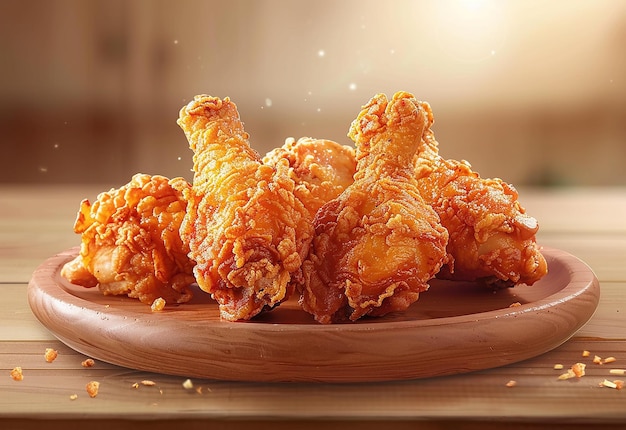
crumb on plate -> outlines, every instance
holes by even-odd
[[[154,312],[158,312],[163,310],[166,304],[166,301],[161,297],[155,299],[151,305],[151,310]]]

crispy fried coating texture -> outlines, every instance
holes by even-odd
[[[198,285],[218,302],[222,319],[231,321],[248,320],[266,309],[270,309],[287,299],[293,290],[296,280],[301,278],[301,264],[308,251],[313,231],[309,213],[301,202],[294,195],[294,181],[290,178],[288,161],[284,159],[273,166],[263,164],[260,156],[250,146],[236,106],[230,99],[200,95],[181,109],[178,123],[184,131],[194,155],[194,175],[192,187],[189,191],[187,213],[180,231],[183,238],[190,245],[190,256],[197,263],[194,270]]]
[[[285,159],[289,162],[290,174],[295,183],[294,193],[303,203],[313,218],[320,207],[329,201],[335,198],[349,185],[353,182],[353,178],[356,168],[355,151],[353,147],[340,144],[330,140],[304,137],[297,140],[290,138],[286,139],[284,145],[267,153],[263,160],[265,164],[275,166],[280,160]]]
[[[432,111],[427,103],[422,103],[428,115],[428,126],[421,143],[416,164],[416,175],[420,192],[425,201],[434,208],[450,235],[448,251],[452,257],[437,276],[444,279],[480,281],[497,288],[513,286],[520,283],[531,285],[547,273],[547,264],[536,242],[537,220],[526,214],[518,199],[518,194],[514,187],[499,179],[485,179],[472,170],[469,162],[445,159],[438,154],[438,143],[430,127],[434,121]]]
[[[62,268],[61,274],[72,283],[87,287],[98,287],[106,295],[127,295],[149,305],[159,296],[172,303],[186,303],[192,296],[191,286],[195,281],[192,271],[193,263],[187,256],[189,249],[181,240],[179,230],[187,205],[182,193],[191,186],[182,178],[170,179],[156,175],[135,174],[127,185],[100,194],[92,205],[88,200],[82,200],[73,231],[82,236],[79,255]]]
[[[384,94],[375,95],[362,110],[351,126],[349,135],[356,143],[357,168],[354,183],[347,187],[343,193],[320,208],[314,220],[315,234],[310,253],[303,265],[304,281],[300,300],[304,310],[312,314],[319,323],[328,323],[349,320],[354,321],[366,315],[379,316],[395,311],[402,311],[418,299],[420,293],[428,288],[427,282],[435,275],[446,259],[447,231],[440,224],[437,214],[424,202],[419,193],[414,173],[414,160],[421,136],[427,125],[426,112],[410,93],[396,93],[390,102]]]

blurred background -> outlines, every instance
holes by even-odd
[[[435,113],[434,129],[443,157],[469,160],[482,177],[499,177],[516,185],[543,186],[593,185],[626,185],[626,0],[495,1],[482,0],[306,1],[284,0],[127,0],[0,0],[0,182],[47,183],[103,183],[116,188],[137,172],[191,178],[191,152],[176,122],[180,108],[199,93],[228,97],[236,102],[254,148],[262,154],[283,143],[286,137],[311,136],[351,144],[346,135],[351,121],[374,93],[405,90],[430,103]]]

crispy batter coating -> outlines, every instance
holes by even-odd
[[[301,202],[294,195],[294,181],[290,178],[288,160],[283,160],[272,166],[263,164],[259,155],[252,149],[235,105],[229,98],[220,99],[206,95],[200,95],[181,109],[178,123],[185,133],[194,154],[194,176],[187,211],[180,233],[190,247],[190,255],[197,264],[194,270],[199,287],[210,293],[219,304],[221,318],[232,321],[250,319],[265,309],[270,309],[288,298],[301,274],[301,263],[307,253],[313,231],[309,213]]]
[[[450,235],[448,251],[452,258],[437,277],[458,280],[482,281],[495,287],[509,287],[521,283],[531,285],[547,273],[547,264],[536,242],[537,220],[526,214],[518,199],[518,194],[514,187],[498,179],[484,179],[471,169],[470,164],[464,161],[448,160],[438,155],[438,143],[430,127],[434,121],[432,111],[427,103],[422,103],[428,115],[428,128],[424,134],[418,154],[416,169],[419,190],[426,202],[434,208]]]
[[[105,295],[127,295],[149,305],[159,296],[173,303],[187,302],[192,296],[190,287],[195,281],[192,271],[193,263],[187,256],[189,249],[181,240],[179,230],[187,205],[182,193],[191,186],[182,178],[169,179],[158,175],[135,174],[129,183],[120,188],[101,193],[93,204],[86,200],[82,200],[73,231],[81,235],[81,246],[79,255],[63,267],[61,274],[72,283],[86,287],[98,287]]]
[[[355,151],[352,147],[328,140],[304,137],[297,140],[290,138],[286,139],[284,145],[267,153],[263,160],[265,164],[274,166],[282,159],[287,159],[289,163],[291,176],[295,183],[294,193],[303,203],[313,218],[320,207],[327,202],[335,198],[349,185],[353,182],[353,178],[356,168]]]
[[[428,289],[428,282],[437,272],[446,258],[447,231],[439,223],[438,216],[422,199],[418,191],[414,171],[414,160],[421,136],[427,126],[426,112],[410,93],[397,93],[390,102],[384,94],[375,95],[362,110],[352,124],[349,135],[356,143],[357,168],[353,183],[340,195],[326,204],[318,211],[314,221],[315,235],[308,258],[303,265],[304,281],[301,297],[302,307],[322,323],[338,322],[348,319],[354,321],[365,315],[380,316],[389,312],[404,310],[419,298],[419,293]]]

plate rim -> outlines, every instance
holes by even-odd
[[[440,330],[442,326],[464,326],[473,322],[480,323],[496,320],[523,319],[534,313],[539,313],[556,304],[571,302],[584,294],[591,297],[591,302],[587,306],[584,318],[575,323],[571,332],[561,335],[547,351],[565,342],[593,316],[599,300],[599,282],[594,272],[586,263],[569,253],[555,248],[543,247],[542,250],[550,266],[556,264],[561,264],[568,269],[569,282],[556,292],[541,299],[511,308],[504,308],[456,316],[396,321],[385,321],[381,319],[354,323],[336,324],[306,324],[264,321],[248,321],[241,323],[222,321],[212,321],[218,331],[223,327],[228,331],[254,332],[261,336],[275,333],[288,337],[306,330],[321,335],[332,335],[339,332],[352,336],[362,336],[383,330],[391,330],[400,334],[418,329],[431,329]],[[42,293],[59,306],[67,305],[69,301],[64,301],[63,297],[71,297],[70,302],[78,301],[86,306],[80,307],[96,314],[102,313],[102,304],[92,302],[72,294],[56,281],[60,267],[76,255],[79,247],[74,247],[57,254],[43,261],[34,272],[28,286],[28,299],[32,312],[55,336],[72,348],[98,358],[92,351],[85,351],[80,342],[74,342],[64,334],[50,328],[37,303]],[[39,281],[41,276],[52,276],[51,289],[57,288],[56,296],[42,286]],[[153,321],[166,316],[155,313],[141,313],[140,317]],[[116,318],[123,318],[112,305],[107,311]],[[504,365],[530,357],[523,354],[510,361],[504,360]],[[202,320],[193,320],[188,323],[194,327],[202,327]],[[216,374],[204,374],[194,376],[222,379]],[[328,379],[322,375],[312,379],[324,381]],[[463,373],[463,369],[456,369],[448,373]],[[354,378],[346,377],[344,382],[352,382]],[[115,364],[129,367],[126,363],[112,362]],[[406,378],[385,378],[380,380],[399,379]],[[149,367],[141,370],[156,371]],[[479,370],[472,368],[467,371]],[[423,377],[417,374],[413,377]]]

